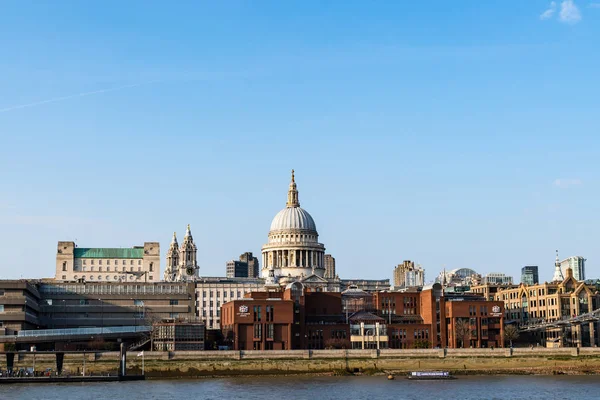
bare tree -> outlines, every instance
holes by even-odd
[[[509,341],[510,347],[512,347],[512,341],[517,339],[519,337],[519,333],[517,327],[514,325],[505,325],[504,328],[504,337],[505,341]]]
[[[464,348],[466,342],[470,341],[471,335],[471,330],[470,325],[468,319],[463,319],[459,318],[456,322],[454,328],[454,333],[457,340],[462,344],[459,346]]]

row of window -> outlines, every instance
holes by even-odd
[[[215,291],[211,291],[207,292],[206,290],[203,290],[202,295],[203,297],[207,297],[207,293],[209,293],[209,297],[211,298],[215,297]],[[241,298],[242,296],[242,291],[237,290],[237,298]],[[234,297],[235,291],[229,291],[229,297],[232,298]],[[227,298],[228,296],[228,292],[224,290],[223,294],[223,298]],[[220,298],[221,294],[221,292],[220,291],[216,291],[216,298]]]
[[[254,327],[253,332],[253,336],[254,340],[262,340],[263,326],[263,324],[255,324]],[[273,339],[274,337],[274,324],[265,324],[265,338],[268,339]]]
[[[469,306],[469,315],[472,316],[476,316],[477,314],[477,306]],[[488,307],[486,306],[480,306],[479,310],[481,315],[487,315],[488,313]]]
[[[111,264],[111,260],[106,258],[105,262],[106,266]],[[98,265],[102,265],[103,264],[103,260],[102,259],[98,259]],[[82,259],[82,264],[85,265],[87,264],[87,259]],[[142,265],[142,261],[143,260],[139,259],[137,261],[137,265]],[[94,265],[96,260],[92,259],[90,261],[90,265]],[[122,265],[127,265],[127,260],[123,259],[122,261]],[[129,260],[129,265],[134,265],[134,260]],[[119,264],[119,260],[114,260],[114,265],[118,265]]]
[[[78,280],[78,279],[89,280],[95,280],[95,277],[92,275],[87,276],[85,275],[80,276],[78,275],[74,275],[73,279]],[[114,275],[112,279],[116,281],[121,279],[123,280],[128,279],[124,276],[122,275]],[[141,276],[134,277],[133,275],[129,275],[129,280],[133,281],[135,277],[135,280],[140,280]],[[106,282],[111,280],[111,276],[106,274],[105,278]],[[97,278],[98,281],[103,280],[103,279],[102,275],[98,275]],[[62,280],[66,280],[67,276],[66,275],[62,275]],[[153,276],[149,276],[148,278],[149,280],[153,280]]]

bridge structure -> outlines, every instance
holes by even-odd
[[[0,336],[0,343],[30,344],[32,345],[40,343],[57,342],[88,341],[96,339],[115,340],[120,339],[124,341],[140,340],[144,341],[150,334],[152,330],[152,326],[139,326],[134,326],[101,327],[85,328],[52,329],[34,330],[21,330],[15,335],[10,335]]]
[[[519,324],[518,328],[520,332],[529,332],[557,328],[566,328],[571,326],[597,322],[600,321],[600,308],[591,312],[572,317],[565,317],[557,320],[549,321],[542,319]]]

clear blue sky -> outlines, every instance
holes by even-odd
[[[239,1],[217,2],[80,1],[38,2],[21,0],[0,2],[0,236],[3,278],[54,276],[56,241],[77,239],[79,247],[125,247],[160,240],[163,260],[173,231],[181,237],[190,222],[198,248],[202,276],[224,275],[226,261],[248,250],[260,255],[273,216],[285,205],[290,169],[295,168],[302,206],[314,216],[322,242],[336,259],[340,277],[389,278],[394,265],[408,258],[424,265],[429,280],[443,268],[470,267],[482,273],[503,272],[519,277],[522,265],[540,265],[540,279],[551,279],[555,248],[564,256],[585,255],[588,277],[598,277],[600,110],[600,6],[583,1],[467,1],[325,2]]]

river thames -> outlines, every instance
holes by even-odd
[[[141,382],[75,384],[7,385],[0,386],[0,399],[57,400],[79,399],[110,400],[124,399],[129,400],[143,399],[147,400],[238,399],[309,399],[313,400],[336,399],[405,399],[409,400],[444,399],[472,400],[477,399],[598,399],[600,395],[600,376],[506,376],[462,377],[448,381],[410,381],[400,376],[390,382],[384,376],[358,377],[266,377],[200,379],[194,380],[156,380]]]

